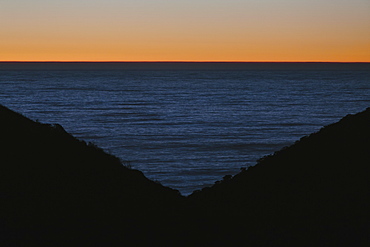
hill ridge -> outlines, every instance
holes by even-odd
[[[317,132],[302,138],[292,145],[260,159],[255,166],[245,169],[233,176],[226,176],[223,181],[185,197],[177,191],[149,180],[141,172],[124,167],[119,159],[97,147],[79,140],[66,132],[62,126],[38,123],[0,105],[0,245],[5,246],[225,246],[368,246],[370,242],[370,137],[370,108],[353,115],[348,115],[338,122],[324,127]]]

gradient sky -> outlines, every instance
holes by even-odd
[[[370,62],[370,0],[0,0],[0,61],[309,61]]]

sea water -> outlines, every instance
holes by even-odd
[[[282,69],[278,70],[260,69],[256,70],[244,69],[231,70],[189,69],[139,69],[91,69],[87,70],[71,69],[56,70],[32,69],[0,70],[0,103],[32,119],[45,123],[59,123],[72,135],[87,142],[92,142],[136,169],[140,170],[149,178],[181,191],[185,195],[212,184],[226,175],[238,173],[241,167],[255,166],[257,159],[292,144],[303,136],[319,130],[323,126],[337,121],[347,114],[361,111],[370,106],[370,70],[296,70]]]

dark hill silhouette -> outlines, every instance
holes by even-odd
[[[122,165],[118,158],[106,153],[94,145],[79,140],[68,134],[59,124],[51,125],[35,122],[0,105],[0,246],[370,246],[370,192],[369,188],[370,156],[370,108],[363,112],[345,117],[341,121],[323,128],[318,132],[303,138],[294,144],[260,160],[257,165],[241,172],[233,177],[227,175],[223,181],[184,198],[176,191],[149,180],[140,171],[132,170]]]
[[[150,224],[161,224],[163,214],[171,215],[171,210],[183,199],[177,191],[167,188],[146,178],[140,171],[130,169],[122,165],[119,159],[102,151],[94,145],[80,141],[69,134],[59,125],[49,125],[32,121],[0,105],[0,134],[1,138],[0,151],[0,230],[0,246],[6,246],[12,244],[16,246],[30,246],[30,242],[37,246],[69,246],[74,243],[84,246],[89,246],[89,240],[93,245],[108,246],[117,242],[146,244],[151,242],[150,238],[155,238],[152,233]]]
[[[211,218],[215,215],[222,215],[221,221],[223,225],[233,225],[234,241],[239,242],[243,239],[249,239],[244,242],[265,246],[370,246],[370,124],[370,107],[366,111],[353,115],[348,115],[338,122],[325,127],[318,132],[303,138],[292,145],[259,160],[257,165],[241,172],[232,178],[216,184],[212,187],[192,194],[189,199],[201,209],[203,215],[207,215]],[[220,241],[228,241],[222,235]],[[240,226],[232,223],[234,219]]]

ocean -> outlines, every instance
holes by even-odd
[[[0,63],[0,104],[42,123],[58,123],[77,138],[93,143],[121,159],[123,163],[141,171],[149,178],[178,190],[185,195],[221,180],[226,175],[235,175],[241,168],[255,165],[258,159],[293,143],[302,137],[338,120],[348,114],[353,114],[370,107],[370,64],[287,63]]]

